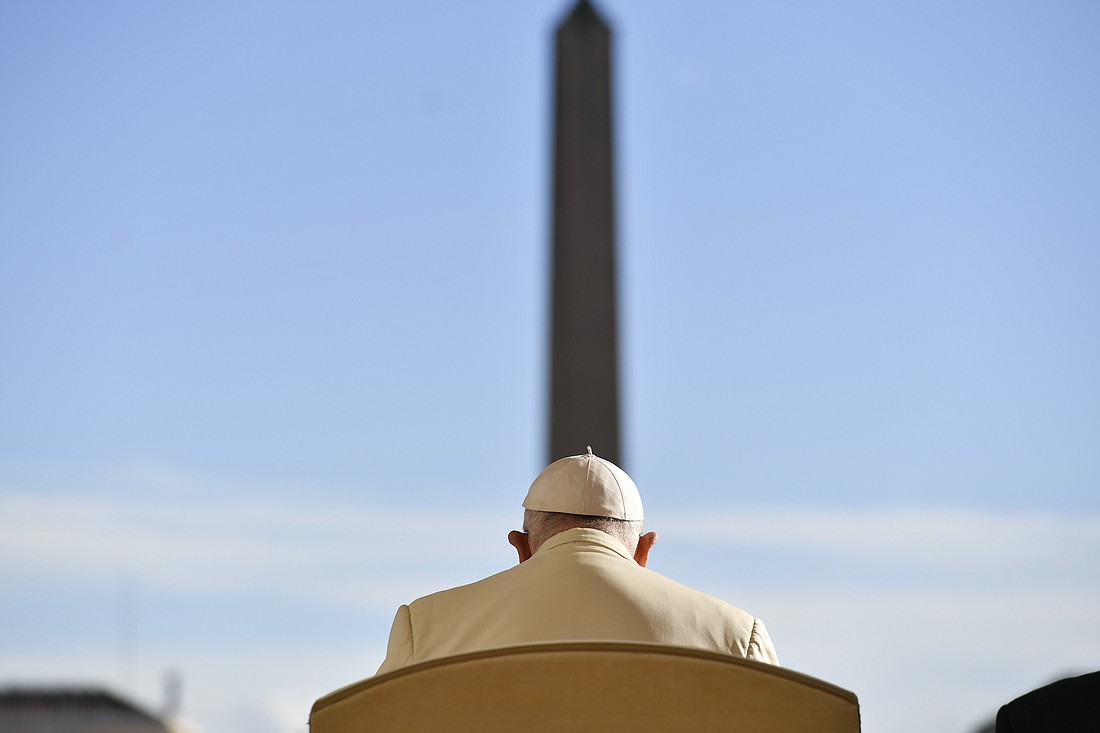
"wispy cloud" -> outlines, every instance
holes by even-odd
[[[373,507],[349,503],[299,504],[258,499],[215,502],[185,498],[136,500],[82,495],[0,494],[0,574],[66,582],[80,580],[94,582],[124,572],[166,588],[207,593],[285,583],[289,575],[318,589],[334,575],[346,580],[349,571],[381,581],[407,582],[409,569],[492,567],[511,561],[503,537],[518,521],[518,511],[495,514]],[[736,513],[681,514],[660,518],[661,552],[678,555],[677,541],[731,548],[830,557],[838,575],[848,567],[863,568],[868,561],[891,563],[892,567],[922,567],[931,575],[981,574],[1042,569],[1042,580],[1069,575],[1096,582],[1100,575],[1100,515],[1039,512],[994,513],[946,508],[805,511],[763,507]]]
[[[1041,570],[1041,579],[1091,573],[1093,581],[1100,579],[1100,513],[1069,514],[1040,511],[1003,512],[921,507],[910,508],[805,510],[770,507],[750,507],[735,513],[718,512],[670,517],[662,521],[668,531],[693,540],[734,547],[749,547],[759,550],[824,555],[861,570],[870,562],[921,568],[944,576],[981,575],[1008,571],[1016,575],[1029,569]],[[833,563],[838,573],[846,566]]]
[[[148,586],[173,592],[206,594],[287,589],[330,597],[335,602],[391,606],[398,594],[412,590],[410,573],[436,577],[450,568],[487,566],[500,551],[509,524],[506,517],[436,513],[342,505],[292,505],[260,500],[211,503],[181,499],[141,501],[61,495],[38,496],[0,495],[0,577],[45,583],[102,583],[123,575]],[[370,580],[371,593],[347,591],[350,579]],[[440,554],[440,542],[448,542],[447,553]]]

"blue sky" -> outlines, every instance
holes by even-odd
[[[517,522],[520,497],[544,460],[551,30],[567,2],[437,2],[268,4],[0,3],[0,451],[0,681],[99,679],[155,706],[162,670],[182,670],[185,712],[206,732],[299,731],[312,698],[374,670],[397,603],[501,569],[512,561],[502,535]],[[1100,667],[1100,293],[1100,99],[1099,9],[1092,3],[666,3],[606,1],[599,4],[614,24],[625,461],[646,498],[648,523],[663,534],[656,569],[750,609],[767,621],[785,664],[856,690],[867,730],[965,730],[1005,700],[1063,672]]]

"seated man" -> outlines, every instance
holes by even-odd
[[[658,538],[655,532],[641,534],[643,514],[641,499],[634,482],[617,466],[592,454],[590,447],[585,455],[566,457],[551,464],[533,482],[525,499],[524,532],[512,531],[507,537],[518,553],[519,565],[480,581],[423,597],[399,608],[390,633],[387,656],[377,673],[382,674],[410,664],[471,651],[516,644],[576,640],[610,640],[646,642],[706,649],[778,665],[777,656],[763,623],[751,615],[723,601],[681,585],[646,568],[649,553]]]

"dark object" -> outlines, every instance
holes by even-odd
[[[621,466],[619,431],[617,321],[612,140],[610,29],[587,0],[581,0],[556,30],[555,141],[550,412],[549,461],[582,453],[588,444],[603,458]]]
[[[0,730],[4,733],[169,733],[162,721],[108,692],[96,689],[63,688],[51,689],[32,689],[11,688],[0,690]]]
[[[1001,707],[996,718],[996,733],[1094,733],[1100,729],[1100,671],[1060,680],[1025,694]]]

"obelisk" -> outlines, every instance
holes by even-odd
[[[618,363],[613,167],[610,29],[587,0],[580,0],[556,30],[553,220],[553,249],[549,460],[584,452],[589,444],[597,455],[621,465],[619,434]]]

